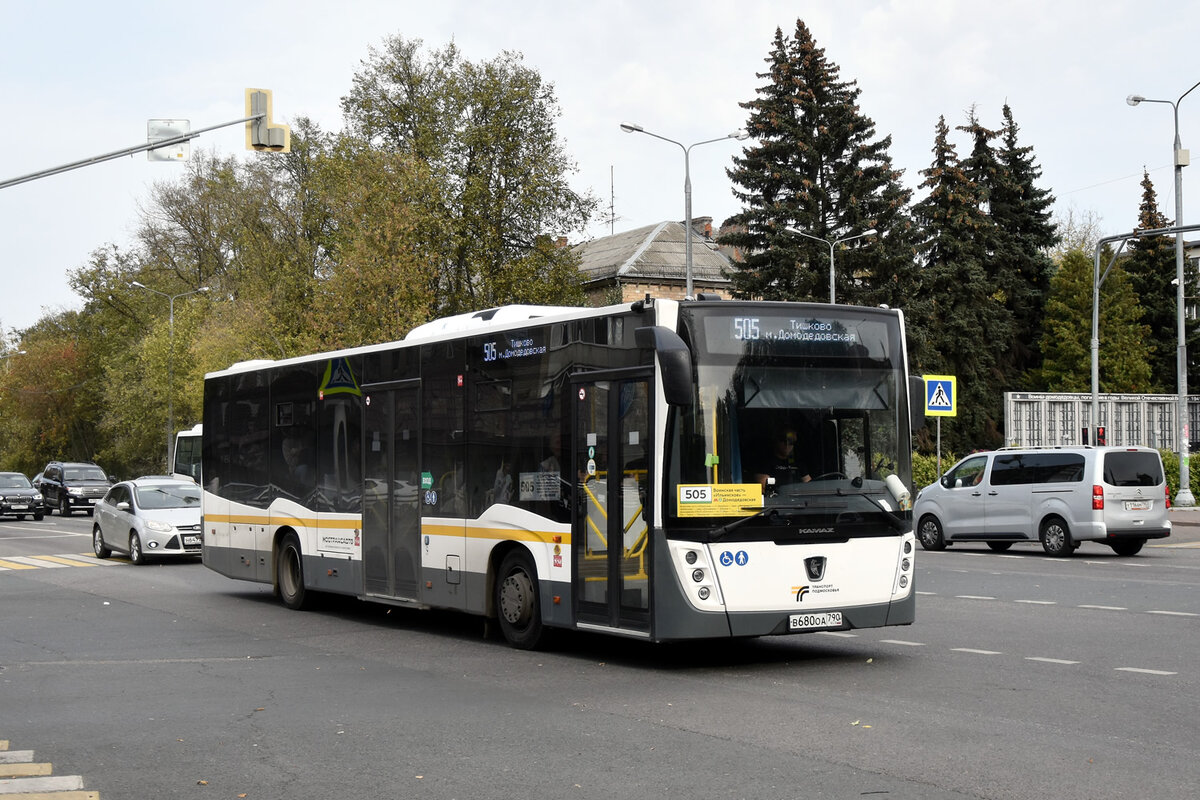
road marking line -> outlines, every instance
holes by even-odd
[[[44,792],[67,791],[83,789],[82,777],[77,775],[69,776],[56,776],[29,778],[0,779],[0,795],[22,792]]]
[[[52,775],[53,771],[52,764],[44,762],[38,763],[25,762],[21,763],[14,763],[0,766],[0,778],[19,778]]]
[[[858,635],[853,633],[841,631],[819,631],[818,634],[823,635],[841,638],[857,638]]]
[[[1077,661],[1058,659],[1043,657],[1026,657],[1025,660],[1056,664],[1065,665],[1076,665],[1082,662]]]
[[[8,560],[0,559],[0,569],[11,570],[36,569],[37,567],[33,565],[23,564]]]
[[[900,640],[888,639],[880,640],[883,643],[914,647],[925,646],[924,643]]]
[[[53,562],[65,566],[80,566],[93,567],[99,565],[95,561],[91,562],[87,562],[68,556],[41,555],[36,558]]]
[[[1016,600],[1013,602],[1023,604],[1046,605],[1057,605],[1056,601],[1036,600]]]
[[[1122,611],[1129,610],[1125,607],[1121,607],[1098,605],[1081,605],[1077,608],[1099,610]]]
[[[1145,674],[1164,676],[1177,675],[1177,672],[1166,671],[1138,668],[1120,667],[1115,669],[1115,671],[1122,671]]]
[[[63,568],[67,565],[41,560],[37,557],[19,556],[13,556],[6,559],[10,561],[28,565],[37,568]]]
[[[22,762],[32,762],[33,758],[33,750],[8,751],[5,747],[0,747],[0,763],[6,764]]]
[[[1150,610],[1145,613],[1151,614],[1186,617],[1195,617],[1200,616],[1200,614],[1191,612],[1168,611],[1162,610]]]
[[[994,651],[969,648],[950,648],[954,652],[960,652],[972,654],[987,655],[1001,655],[1002,651]]]
[[[985,600],[995,600],[995,597],[987,596],[960,595],[959,595],[957,599]]]

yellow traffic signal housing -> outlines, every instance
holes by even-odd
[[[257,117],[246,122],[246,148],[253,150],[268,150],[274,152],[290,152],[290,126],[272,123],[272,91],[263,89],[245,89],[246,117]]]

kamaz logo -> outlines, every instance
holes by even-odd
[[[810,581],[816,582],[823,580],[825,574],[827,559],[823,556],[813,556],[805,559],[805,566],[807,575]]]

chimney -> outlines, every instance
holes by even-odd
[[[707,238],[712,238],[712,226],[713,218],[710,216],[693,217],[692,222],[693,231]]]

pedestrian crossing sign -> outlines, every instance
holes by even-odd
[[[956,416],[956,376],[924,376],[925,386],[925,416]]]

